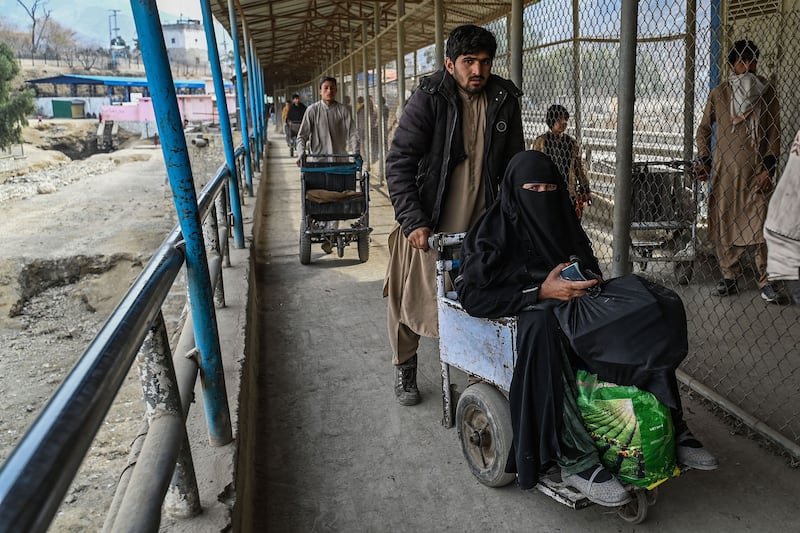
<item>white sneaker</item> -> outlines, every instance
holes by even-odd
[[[685,466],[693,469],[709,471],[717,469],[719,465],[717,459],[707,450],[701,444],[698,448],[678,443],[676,446],[676,460],[679,466]]]
[[[608,473],[611,477],[605,481],[598,483],[594,481],[601,472],[607,472],[605,468],[601,465],[596,465],[588,480],[581,477],[580,473],[564,476],[562,472],[562,481],[567,485],[576,489],[588,499],[593,502],[599,505],[609,507],[618,507],[628,503],[632,500],[631,496],[614,476]]]

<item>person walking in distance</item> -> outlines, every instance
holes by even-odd
[[[321,100],[309,105],[306,109],[296,138],[297,166],[301,166],[305,154],[350,154],[359,152],[359,136],[349,110],[345,105],[336,101],[337,89],[336,79],[332,77],[323,77],[320,82],[320,92]],[[326,255],[332,252],[333,246],[331,242],[326,240],[321,246]],[[337,227],[338,221],[326,222],[328,228],[333,229]]]

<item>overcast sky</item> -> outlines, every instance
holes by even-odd
[[[45,0],[47,9],[51,10],[51,19],[77,32],[81,37],[95,41],[101,45],[107,45],[114,27],[119,28],[118,34],[128,43],[132,43],[136,32],[129,0]],[[179,17],[203,20],[199,0],[157,0],[162,23],[175,23]],[[0,0],[0,11],[3,15],[3,21],[16,25],[19,29],[28,31],[31,22],[24,8],[15,0]],[[217,40],[222,40],[224,34],[221,26],[216,26]],[[30,6],[34,0],[21,0],[24,4]],[[113,10],[117,10],[116,15],[116,27],[113,23]]]

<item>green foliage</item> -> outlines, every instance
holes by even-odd
[[[4,149],[13,144],[21,141],[22,127],[28,123],[26,117],[34,111],[33,95],[32,91],[25,91],[12,93],[10,83],[20,70],[13,52],[5,43],[0,42],[0,149]]]

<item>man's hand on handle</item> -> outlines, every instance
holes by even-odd
[[[426,227],[419,227],[410,233],[407,239],[412,248],[419,249],[425,251],[429,250],[428,239],[432,233],[431,229]]]

